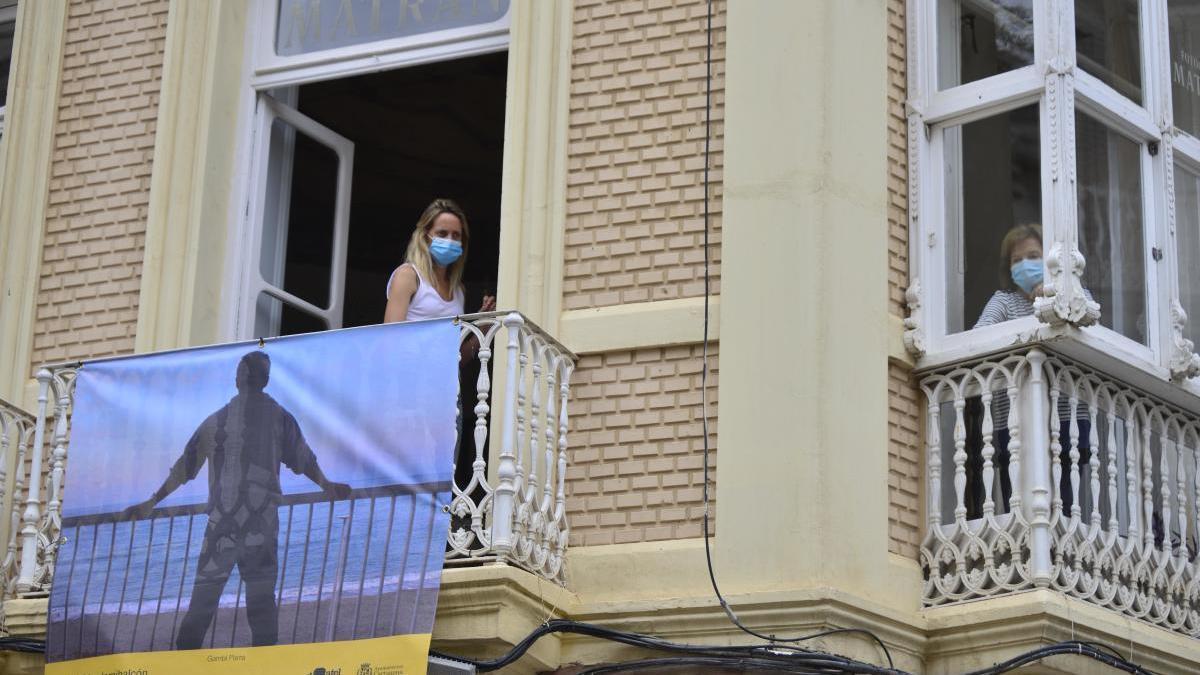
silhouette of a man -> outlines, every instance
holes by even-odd
[[[246,610],[254,646],[277,644],[278,610],[274,599],[277,570],[278,510],[282,497],[279,476],[282,464],[307,477],[334,498],[346,498],[351,486],[327,480],[293,416],[263,391],[269,379],[270,360],[263,351],[246,353],[239,363],[236,376],[237,395],[198,426],[164,482],[148,500],[125,509],[124,516],[139,519],[147,517],[157,503],[197,475],[207,461],[210,493],[206,511],[208,519],[188,610],[180,625],[176,642],[177,649],[199,649],[216,610],[222,592],[235,564],[246,586]]]

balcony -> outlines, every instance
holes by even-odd
[[[1045,587],[1179,633],[1200,638],[1200,570],[1197,559],[1200,532],[1200,416],[1180,396],[1169,400],[1158,390],[1136,387],[1068,355],[1053,342],[1023,346],[921,373],[918,378],[927,403],[925,425],[927,531],[921,549],[925,605],[936,606]]]
[[[422,547],[444,547],[446,567],[498,563],[513,566],[561,585],[565,579],[564,559],[568,540],[565,488],[569,386],[576,356],[518,312],[495,312],[460,317],[460,342],[477,341],[479,348],[461,371],[470,374],[473,390],[464,381],[459,411],[471,428],[462,433],[451,500],[441,507],[452,514],[445,544],[422,542]],[[92,600],[86,588],[119,589],[126,582],[144,583],[149,570],[164,570],[180,561],[148,554],[198,545],[203,525],[192,526],[199,509],[188,507],[156,508],[145,521],[117,523],[116,513],[64,520],[60,512],[64,493],[69,494],[70,436],[75,377],[80,363],[47,366],[38,371],[39,392],[36,416],[0,401],[0,470],[15,465],[12,476],[0,476],[7,525],[0,523],[8,548],[0,573],[3,599],[46,597],[57,580]],[[374,488],[350,494],[348,515],[333,519],[336,504],[323,495],[289,495],[280,509],[281,534],[306,553],[336,556],[337,573],[316,582],[317,602],[328,602],[332,618],[323,626],[300,626],[304,631],[331,630],[342,640],[346,621],[338,618],[339,608],[362,594],[363,585],[388,583],[389,559],[408,560],[409,540],[375,542],[368,529],[384,519],[413,517],[401,491]],[[56,556],[65,537],[73,537],[80,546],[120,549],[120,541],[150,540],[145,561],[130,561],[107,570],[69,570],[64,581],[54,579]],[[349,635],[391,625],[397,608],[366,608],[361,617],[356,606]],[[367,527],[367,538],[379,553],[364,552],[351,565],[344,545],[351,528]],[[376,579],[367,570],[367,559],[373,555],[384,561]],[[118,607],[118,618],[125,609],[120,597],[99,599]],[[158,597],[163,603],[172,601],[164,586]],[[140,608],[126,618],[136,622]]]

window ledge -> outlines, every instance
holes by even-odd
[[[1050,590],[1033,590],[993,598],[926,609],[922,613],[927,622],[928,645],[925,664],[928,672],[963,672],[1005,660],[1020,652],[1062,640],[1090,640],[1118,647],[1141,666],[1160,673],[1194,673],[1200,661],[1200,642],[1192,638],[1165,630]],[[1083,657],[1060,657],[1054,664],[1068,672],[1090,672],[1099,665]]]
[[[919,359],[915,370],[918,374],[1022,347],[1040,345],[1085,364],[1161,400],[1195,414],[1200,414],[1200,377],[1178,382],[1172,381],[1167,368],[1131,351],[1120,341],[1113,339],[1105,328],[1091,327],[1082,329],[1071,326],[1051,326],[1030,320],[1012,321],[1012,329],[980,331],[977,340],[950,345],[935,352],[931,351]]]

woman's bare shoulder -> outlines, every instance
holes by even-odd
[[[412,265],[405,263],[398,267],[393,271],[389,280],[388,289],[389,298],[394,292],[407,292],[410,297],[415,292],[419,285],[419,277]]]
[[[392,274],[392,282],[394,286],[398,282],[405,282],[409,283],[415,287],[418,282],[418,275],[415,269],[411,264],[406,262],[395,268]]]

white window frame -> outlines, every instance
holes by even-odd
[[[17,15],[17,3],[15,0],[7,6],[0,7],[0,24],[15,24]],[[6,116],[7,100],[5,105],[0,106],[0,137],[3,136],[6,126]],[[11,81],[14,74],[10,72],[9,76]],[[15,29],[14,31],[14,50],[15,48]]]
[[[349,208],[355,144],[301,113],[290,105],[264,93],[259,96],[256,127],[255,170],[254,191],[250,194],[247,216],[251,250],[260,254],[249,259],[243,284],[246,295],[240,325],[250,330],[255,326],[260,294],[266,294],[282,303],[271,313],[272,332],[277,332],[283,303],[321,321],[329,328],[342,328],[347,253],[349,234]],[[265,221],[273,218],[282,224],[288,221],[292,153],[295,132],[300,132],[335,154],[338,163],[333,214],[327,305],[322,307],[287,292],[279,281],[283,276],[286,252],[286,231],[272,241],[265,241],[264,230]],[[288,125],[282,145],[275,154],[280,167],[281,188],[277,204],[267,199],[268,166],[272,158],[272,126],[277,119]],[[261,268],[261,250],[264,245],[270,245],[275,252],[271,257],[274,269],[271,280],[265,277]]]
[[[260,286],[254,278],[261,275],[258,223],[263,200],[256,162],[265,156],[257,142],[263,126],[259,117],[269,91],[282,92],[291,87],[327,80],[509,50],[512,8],[498,21],[473,27],[451,29],[408,37],[394,38],[288,57],[276,56],[274,46],[279,0],[253,0],[247,19],[245,81],[251,92],[239,113],[239,126],[242,130],[231,207],[235,230],[230,233],[238,245],[230,247],[225,284],[227,301],[222,315],[223,333],[235,340],[256,338],[252,317]]]
[[[1114,355],[1150,374],[1182,381],[1198,374],[1194,346],[1180,344],[1170,308],[1179,299],[1173,185],[1175,153],[1188,165],[1200,166],[1200,140],[1173,128],[1167,0],[1141,0],[1139,21],[1142,74],[1142,105],[1137,104],[1076,65],[1073,0],[1033,0],[1035,56],[1031,65],[945,90],[938,91],[938,0],[907,0],[910,251],[909,317],[904,341],[923,363],[933,364],[994,351],[1029,336],[1061,333]],[[944,130],[1033,103],[1039,104],[1044,257],[1060,250],[1069,267],[1072,252],[1078,253],[1075,117],[1076,108],[1140,145],[1146,305],[1145,345],[1100,325],[1092,312],[1073,313],[1044,300],[1035,316],[953,334],[947,333],[947,246],[951,238],[947,223],[946,204]],[[1069,273],[1054,278],[1047,269],[1047,286],[1061,279],[1061,299],[1073,298]],[[1183,385],[1200,395],[1200,382],[1191,379]],[[1074,283],[1074,295],[1082,296],[1080,284]],[[1150,154],[1151,144],[1157,144],[1157,154]]]
[[[400,66],[441,61],[504,50],[508,47],[512,5],[501,19],[489,23],[388,39],[288,56],[279,56],[275,50],[275,38],[280,0],[255,0],[255,7],[249,23],[256,35],[252,52],[255,65],[252,86],[260,90],[392,69]],[[323,0],[332,3],[340,0]]]

